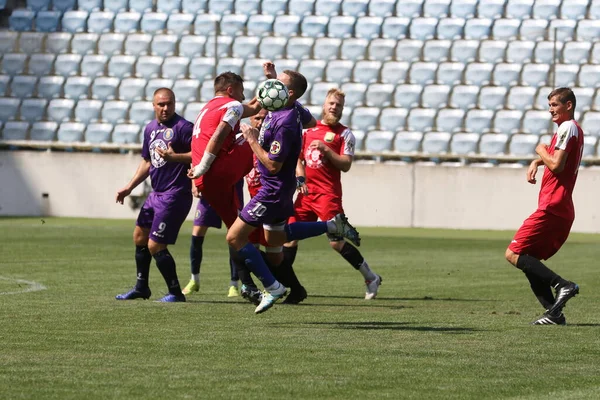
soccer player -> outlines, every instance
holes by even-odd
[[[305,221],[328,220],[337,214],[343,213],[342,200],[341,172],[348,172],[352,166],[355,144],[355,137],[349,128],[340,123],[343,111],[345,99],[345,94],[337,88],[333,88],[328,91],[323,107],[322,118],[314,128],[305,131],[298,169],[306,174],[302,178],[302,172],[298,172],[300,182],[307,185],[308,190],[299,193],[295,203],[295,215],[290,219],[290,223],[297,221]],[[381,277],[372,271],[360,251],[347,242],[340,235],[328,234],[330,245],[336,251],[351,265],[362,274],[366,284],[366,290],[365,299],[370,300],[375,298],[382,281]],[[285,301],[289,303],[298,303],[305,299],[307,295],[303,287],[291,287],[291,293]],[[297,250],[297,242],[290,242],[284,248],[285,259],[291,264],[295,261]]]
[[[149,195],[139,213],[133,235],[136,248],[135,256],[137,272],[137,279],[135,287],[127,293],[117,295],[116,300],[131,300],[139,298],[147,299],[152,295],[148,282],[150,265],[153,258],[168,287],[168,294],[158,301],[165,302],[185,302],[185,297],[182,293],[177,276],[175,262],[168,249],[168,244],[175,244],[180,228],[188,214],[192,203],[191,187],[186,174],[191,157],[190,149],[193,125],[175,113],[175,95],[169,88],[160,88],[155,91],[153,97],[153,106],[156,118],[145,127],[142,151],[142,159],[131,181],[116,193],[116,202],[122,204],[131,191],[150,176],[153,191]]]
[[[562,310],[568,300],[580,292],[578,285],[562,278],[543,264],[540,260],[547,260],[556,253],[567,239],[574,219],[574,209],[572,194],[576,181],[584,145],[584,133],[574,118],[576,97],[570,88],[557,88],[548,95],[549,110],[553,122],[557,124],[558,128],[549,145],[540,144],[535,148],[539,158],[531,162],[527,172],[527,181],[532,184],[536,183],[536,174],[539,166],[545,166],[540,191],[537,210],[525,221],[513,238],[505,253],[507,261],[524,272],[536,297],[546,311],[543,316],[532,323],[536,325],[566,325],[566,320]],[[556,292],[556,298],[552,292],[552,286]]]
[[[241,127],[243,134],[257,158],[261,187],[258,192],[243,209],[238,217],[227,233],[227,241],[245,260],[247,266],[261,281],[266,290],[254,313],[261,313],[268,309],[287,292],[286,287],[276,280],[267,266],[260,253],[248,240],[249,235],[261,224],[265,231],[266,240],[270,246],[281,246],[287,241],[298,240],[323,234],[329,232],[344,236],[360,245],[360,238],[357,231],[349,224],[344,215],[338,215],[328,221],[288,225],[287,220],[293,213],[293,196],[296,189],[296,166],[301,147],[303,123],[308,123],[314,119],[310,113],[296,101],[305,91],[307,87],[306,79],[298,72],[287,70],[276,77],[288,87],[289,99],[285,108],[268,114],[260,131],[247,125]]]

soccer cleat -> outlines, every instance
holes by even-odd
[[[151,291],[149,288],[140,290],[134,287],[133,289],[126,293],[116,295],[114,299],[121,300],[132,300],[136,299],[141,298],[145,300],[149,299],[151,296]]]
[[[366,291],[365,298],[366,300],[370,300],[376,298],[378,291],[379,287],[382,283],[382,277],[376,274],[376,278],[370,281],[367,280],[365,281],[366,285]]]
[[[229,287],[228,293],[228,297],[238,297],[238,292],[237,287],[232,285],[232,286]]]
[[[251,287],[244,285],[241,286],[241,290],[240,292],[242,297],[247,300],[253,304],[257,306],[259,305],[262,299],[263,295],[263,293],[255,287]]]
[[[307,298],[307,293],[304,287],[301,286],[298,288],[291,289],[290,293],[285,299],[282,303],[283,304],[298,304]]]
[[[281,284],[279,288],[271,292],[264,291],[260,304],[256,307],[255,312],[257,314],[262,313],[266,311],[272,307],[276,301],[285,296],[287,292],[287,288]]]
[[[565,286],[559,287],[556,292],[556,298],[554,303],[552,307],[548,311],[549,314],[555,315],[559,314],[566,303],[571,298],[576,296],[579,292],[579,287],[576,283],[572,282],[568,282]]]
[[[361,240],[359,233],[348,221],[347,217],[342,213],[341,213],[332,218],[336,226],[337,230],[336,234],[343,237],[347,239],[359,248]]]
[[[197,282],[192,279],[189,282],[182,291],[182,292],[184,295],[188,295],[192,293],[193,292],[198,292],[199,290],[199,282]]]
[[[184,295],[177,295],[169,293],[162,298],[156,301],[159,302],[186,302],[186,299]]]
[[[536,320],[531,323],[533,325],[566,325],[566,319],[563,313],[561,313],[558,316],[554,315],[547,311],[547,312],[543,314],[540,318]]]

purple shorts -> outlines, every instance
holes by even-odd
[[[271,198],[274,196],[265,196],[262,189],[245,206],[240,213],[240,218],[248,224],[257,227],[263,225],[275,225],[286,222],[290,216],[294,215],[293,203],[291,198],[287,201],[281,199],[275,200]]]
[[[200,198],[198,202],[196,211],[194,217],[194,226],[202,226],[220,229],[222,226],[222,221],[215,211],[204,198]]]
[[[158,243],[165,244],[175,244],[179,231],[189,212],[192,202],[192,197],[190,192],[151,192],[147,198],[139,213],[136,225],[142,228],[150,228],[149,238]]]

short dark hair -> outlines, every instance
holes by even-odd
[[[306,92],[308,85],[306,78],[300,73],[296,71],[289,70],[285,70],[282,72],[290,77],[290,89],[294,90],[294,93],[297,99],[301,97]]]
[[[573,106],[573,111],[576,106],[576,98],[574,92],[570,88],[562,87],[561,88],[557,88],[552,91],[548,96],[548,100],[554,97],[558,97],[558,101],[563,104],[566,104],[569,100]]]
[[[214,83],[214,89],[215,93],[227,90],[228,87],[237,84],[243,85],[243,78],[239,75],[233,72],[228,71],[220,74],[215,78]]]
[[[165,87],[161,87],[161,88],[156,89],[153,94],[153,101],[155,96],[156,97],[159,94],[164,92],[168,93],[175,101],[175,96],[174,92],[170,89]]]

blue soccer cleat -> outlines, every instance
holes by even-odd
[[[134,287],[133,289],[126,293],[116,295],[114,299],[121,300],[132,300],[136,299],[141,298],[145,300],[149,299],[151,296],[151,291],[149,288],[145,289],[138,289]]]
[[[271,292],[265,291],[259,304],[255,309],[255,313],[258,314],[266,311],[272,307],[276,301],[284,297],[287,293],[287,288],[280,284],[279,288]]]
[[[177,295],[169,293],[162,298],[156,301],[159,302],[165,302],[169,303],[169,302],[173,303],[178,302],[186,302],[186,298],[183,294],[179,295]]]

